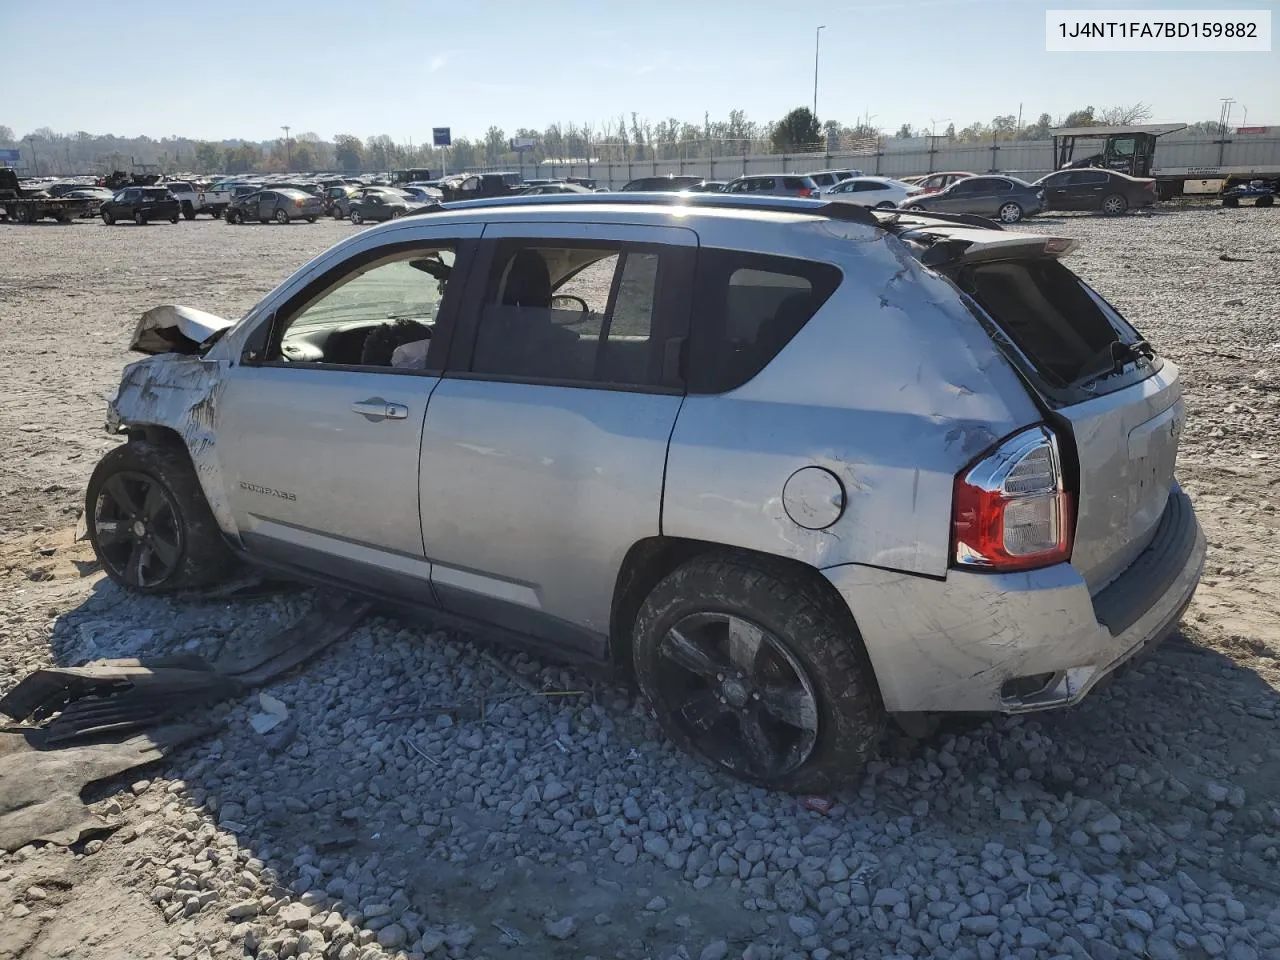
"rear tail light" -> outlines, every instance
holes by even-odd
[[[304,206],[304,199],[295,199],[295,207],[300,208]]]
[[[1072,495],[1065,490],[1056,436],[1047,428],[1039,425],[1022,432],[1005,441],[954,479],[952,531],[954,567],[1001,572],[1028,570],[1065,561],[1070,558],[1074,526]]]

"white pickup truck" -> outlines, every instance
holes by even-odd
[[[188,220],[192,220],[199,212],[210,212],[203,207],[199,193],[190,181],[182,180],[165,180],[156,185],[164,187],[180,201],[182,214]]]
[[[197,194],[199,203],[198,208],[201,212],[207,212],[216,218],[222,217],[227,207],[234,197],[244,195],[259,190],[259,186],[237,179],[227,179],[215,183],[206,190]]]

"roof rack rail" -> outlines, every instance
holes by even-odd
[[[771,212],[806,214],[878,227],[882,224],[869,209],[853,204],[811,199],[704,193],[648,192],[637,191],[628,193],[614,192],[500,197],[438,203],[415,212],[421,214],[442,211],[480,209],[489,207],[560,205],[596,205],[681,206],[714,209],[738,209]]]

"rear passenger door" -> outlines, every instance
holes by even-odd
[[[490,223],[468,289],[445,375],[433,395],[423,435],[421,482],[422,533],[437,597],[446,609],[597,655],[605,649],[616,577],[628,549],[639,540],[659,535],[667,443],[684,395],[681,362],[687,334],[697,236],[686,228],[538,223]]]
[[[1108,192],[1110,177],[1108,173],[1098,170],[1082,170],[1070,174],[1068,192],[1073,210],[1097,210],[1101,208],[1103,196]]]

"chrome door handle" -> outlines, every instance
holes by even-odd
[[[389,402],[379,397],[375,397],[362,401],[352,403],[352,412],[359,414],[371,422],[382,420],[402,420],[408,417],[408,409],[405,405]]]

